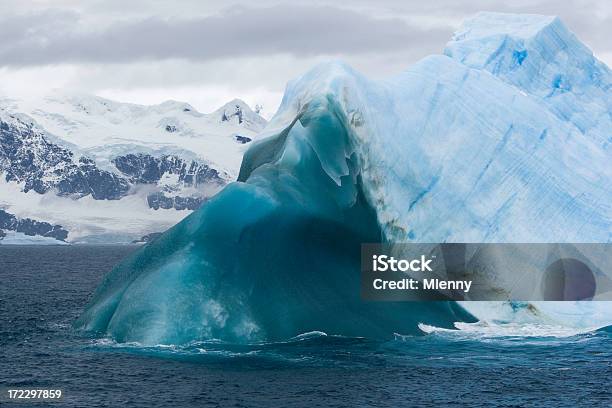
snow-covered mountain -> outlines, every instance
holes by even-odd
[[[147,106],[117,102],[96,96],[55,94],[41,99],[0,99],[0,208],[13,220],[30,220],[68,233],[52,236],[74,242],[129,242],[148,234],[161,231],[177,222],[236,176],[244,150],[254,135],[263,129],[267,122],[241,100],[234,99],[209,115],[201,113],[187,103],[168,101],[158,105]],[[0,229],[16,231],[15,222],[3,222],[0,216]],[[26,234],[47,236],[49,227],[38,230],[20,231]]]

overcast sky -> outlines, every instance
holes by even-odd
[[[612,66],[612,0],[575,0],[455,1],[451,0],[283,1],[259,0],[255,2],[140,0],[81,1],[45,1],[1,0],[0,5],[0,96],[17,97],[45,94],[56,88],[72,92],[91,93],[122,101],[149,104],[171,99],[189,102],[203,112],[211,111],[236,96],[250,104],[263,103],[265,116],[273,114],[280,101],[286,82],[299,75],[318,62],[329,59],[342,59],[371,77],[382,77],[399,72],[426,55],[439,53],[463,19],[480,10],[558,15],[601,60]]]

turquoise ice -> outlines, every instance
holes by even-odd
[[[280,109],[243,158],[239,180],[227,187],[203,207],[115,268],[100,286],[76,326],[123,341],[136,341],[146,344],[179,344],[206,339],[246,342],[284,339],[317,329],[332,334],[381,338],[418,332],[418,323],[449,328],[457,321],[475,321],[459,304],[447,302],[362,302],[359,297],[359,243],[368,242],[611,242],[612,233],[612,159],[609,149],[612,138],[611,74],[607,66],[600,62],[554,17],[482,13],[466,23],[441,54],[427,57],[400,74],[387,80],[371,81],[341,62],[321,64],[288,85]]]

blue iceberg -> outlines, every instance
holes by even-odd
[[[612,169],[609,148],[612,137],[611,74],[607,66],[597,60],[555,17],[482,13],[467,22],[448,45],[444,54],[427,57],[392,79],[371,81],[341,62],[321,64],[288,85],[279,111],[245,154],[238,179],[193,214],[116,267],[105,279],[75,326],[122,341],[135,341],[145,344],[180,344],[209,339],[237,342],[277,341],[315,330],[335,334],[381,338],[419,332],[418,323],[451,328],[456,321],[475,322],[475,316],[455,302],[363,302],[360,298],[360,244],[366,242],[611,242],[612,232]]]

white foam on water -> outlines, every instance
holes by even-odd
[[[421,323],[418,326],[421,331],[427,334],[441,333],[453,335],[462,338],[491,338],[524,337],[548,337],[561,338],[570,337],[594,331],[600,327],[582,328],[577,328],[547,324],[527,323],[493,323],[485,321],[480,321],[475,323],[468,323],[458,322],[454,323],[455,329],[442,328]]]

